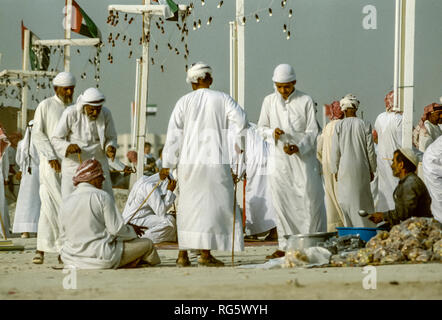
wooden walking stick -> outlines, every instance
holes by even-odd
[[[234,250],[235,232],[235,228],[236,210],[236,201],[237,183],[237,177],[235,177],[234,184],[234,192],[233,211],[233,225],[232,244],[232,266],[234,266]],[[238,175],[238,163],[237,161],[236,168],[236,175]]]
[[[79,153],[77,153],[80,164],[82,164],[81,154]]]

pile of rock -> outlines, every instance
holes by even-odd
[[[389,232],[385,231],[381,231],[366,244],[365,248],[351,252],[345,252],[332,256],[330,263],[334,266],[361,266],[369,264],[387,264],[409,262],[419,263],[433,261],[442,261],[442,224],[435,220],[430,218],[421,218],[413,217],[393,227]]]

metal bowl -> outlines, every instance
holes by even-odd
[[[317,246],[319,243],[324,242],[330,238],[337,235],[337,232],[318,232],[316,233],[306,234],[286,235],[283,236],[287,239],[287,249],[291,248],[302,249]]]

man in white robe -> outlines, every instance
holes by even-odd
[[[34,124],[33,128],[34,144],[39,154],[40,162],[39,170],[41,207],[37,235],[37,253],[32,262],[38,264],[43,263],[44,256],[44,252],[58,253],[61,247],[61,240],[59,236],[59,226],[58,213],[61,202],[61,165],[53,145],[50,140],[54,132],[60,118],[67,105],[71,104],[73,96],[75,84],[75,78],[70,72],[60,72],[53,80],[53,84],[56,95],[42,101],[38,106],[34,115]]]
[[[177,166],[180,197],[177,209],[178,240],[180,251],[177,264],[183,266],[190,265],[186,249],[201,249],[201,255],[198,260],[199,264],[205,266],[223,266],[223,262],[216,259],[211,255],[210,250],[231,251],[233,246],[235,251],[242,251],[244,247],[241,216],[237,213],[234,221],[233,212],[234,189],[230,166],[229,148],[227,144],[228,131],[233,123],[238,131],[246,129],[247,123],[246,115],[242,108],[227,94],[209,89],[212,83],[212,69],[204,63],[196,63],[187,72],[187,82],[192,84],[193,91],[179,99],[173,111],[169,122],[166,141],[163,151],[163,171],[167,176],[170,170]],[[235,233],[232,232],[235,225]]]
[[[302,233],[310,233],[326,231],[326,215],[324,203],[324,192],[320,175],[320,167],[316,155],[316,140],[319,130],[315,115],[315,108],[312,98],[299,90],[295,89],[296,76],[292,67],[287,64],[281,64],[275,68],[272,80],[275,86],[275,92],[265,97],[263,102],[258,125],[260,133],[268,140],[275,139],[275,145],[271,150],[270,186],[272,191],[273,204],[275,208],[279,249],[266,258],[277,258],[285,255],[286,243],[285,235],[292,235]]]
[[[442,223],[442,135],[427,148],[424,154],[422,163],[423,171],[424,181],[432,200],[431,203],[431,211],[435,219]]]
[[[376,169],[376,158],[373,141],[371,125],[356,117],[356,112],[359,106],[359,102],[354,95],[348,94],[340,101],[341,110],[345,113],[345,118],[336,124],[332,140],[332,149],[330,169],[337,179],[338,189],[338,201],[344,215],[344,227],[374,227],[374,224],[365,217],[359,216],[359,210],[365,210],[368,214],[374,211],[374,205],[370,187],[370,182],[373,180]]]
[[[10,143],[8,139],[5,131],[3,127],[0,122],[0,215],[2,224],[0,228],[0,234],[2,237],[6,236],[6,237],[10,236],[9,227],[10,229],[10,223],[9,210],[7,200],[5,196],[5,187],[8,183],[9,165],[8,151],[10,146]]]
[[[384,211],[393,210],[395,207],[395,203],[393,197],[393,193],[399,181],[398,178],[391,174],[391,167],[394,151],[398,149],[402,146],[402,113],[393,110],[393,104],[394,92],[390,91],[385,98],[386,111],[380,114],[376,119],[374,127],[378,137],[377,153],[378,199],[376,206],[376,211]]]
[[[67,108],[62,115],[51,140],[59,156],[62,160],[62,195],[63,199],[70,195],[75,189],[71,181],[80,162],[89,159],[94,158],[100,162],[103,168],[105,179],[103,188],[113,199],[113,193],[112,186],[107,158],[114,159],[116,154],[117,140],[117,136],[110,110],[103,106],[105,99],[104,95],[96,88],[89,88],[77,99],[77,103]]]
[[[318,136],[317,147],[317,158],[322,164],[322,168],[325,191],[325,201],[327,217],[327,232],[335,232],[337,227],[344,227],[344,216],[337,199],[337,183],[333,175],[330,170],[331,155],[332,147],[332,141],[335,125],[344,118],[344,114],[340,108],[339,101],[333,101],[331,105],[325,105],[326,113],[330,120],[323,129],[322,134]]]
[[[116,209],[113,200],[108,193],[102,190],[104,177],[100,162],[94,159],[88,159],[79,166],[73,178],[73,184],[78,186],[62,204],[60,211],[60,222],[64,241],[61,251],[61,258],[65,266],[70,266],[81,269],[114,269],[120,267],[135,267],[141,264],[152,266],[161,262],[151,239],[137,239],[144,233],[145,227],[125,224],[121,215]]]
[[[38,225],[41,203],[39,193],[40,186],[39,171],[39,156],[36,148],[33,143],[32,129],[34,121],[30,120],[23,139],[18,144],[16,156],[16,162],[20,168],[19,174],[20,178],[20,186],[15,213],[13,228],[13,233],[22,233],[22,238],[29,238],[29,233],[36,233],[38,229]]]
[[[418,126],[419,130],[418,147],[419,151],[425,152],[426,148],[435,141],[438,137],[442,135],[442,131],[439,125],[442,123],[442,105],[435,103],[433,103],[425,107],[421,121]]]
[[[160,174],[158,173],[149,177],[145,176],[141,177],[134,185],[128,197],[123,213],[123,218],[126,223],[130,222],[139,226],[148,227],[142,238],[149,238],[155,243],[171,241],[172,242],[176,241],[176,221],[173,215],[167,213],[172,206],[176,197],[173,192],[176,186],[176,181],[171,178],[160,180]],[[146,202],[147,195],[149,197]]]
[[[247,132],[247,137],[245,149],[246,178],[245,211],[246,218],[245,225],[245,231],[247,235],[254,235],[261,234],[270,230],[273,236],[276,230],[271,230],[276,227],[276,220],[269,183],[268,161],[270,153],[270,148],[268,144],[259,133],[256,125],[250,123]]]

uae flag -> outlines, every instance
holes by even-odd
[[[46,46],[33,46],[33,42],[40,39],[30,30],[29,47],[29,53],[31,69],[35,71],[47,71],[49,66],[50,60],[50,48]],[[21,23],[22,45],[22,50],[24,50],[24,34],[25,30],[29,30],[24,26],[23,21]]]
[[[96,25],[92,20],[78,4],[73,0],[72,3],[71,27],[71,30],[84,36],[91,38],[100,38],[101,40],[101,35],[100,31]]]
[[[153,2],[156,2],[161,5],[165,5],[167,6],[166,10],[165,15],[166,20],[173,21],[178,21],[178,12],[179,8],[177,4],[172,0],[153,0]]]

